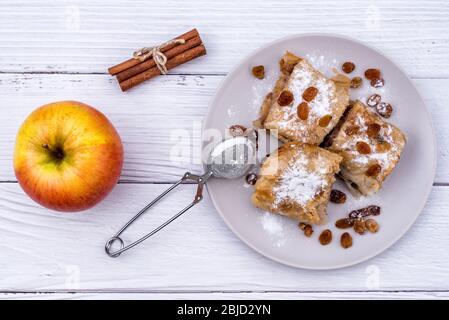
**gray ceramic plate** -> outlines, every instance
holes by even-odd
[[[245,184],[244,179],[231,180],[211,179],[207,186],[211,199],[223,219],[235,234],[252,248],[269,258],[291,266],[310,269],[330,269],[348,266],[364,261],[380,253],[396,242],[409,229],[420,213],[425,204],[432,186],[436,164],[436,147],[435,136],[430,116],[418,91],[402,69],[381,53],[357,41],[336,35],[307,34],[288,37],[273,42],[258,50],[242,61],[222,82],[212,100],[202,129],[214,128],[224,132],[232,124],[251,125],[252,120],[256,119],[260,104],[264,96],[272,87],[278,75],[278,60],[286,50],[306,58],[325,74],[330,74],[333,67],[339,69],[343,61],[353,61],[357,69],[350,75],[363,77],[363,72],[369,67],[380,68],[385,78],[385,87],[376,91],[366,82],[362,88],[351,90],[352,98],[359,98],[363,101],[373,92],[379,92],[384,100],[390,102],[394,108],[394,112],[389,121],[401,128],[406,135],[408,140],[401,160],[378,194],[368,198],[354,199],[347,192],[349,200],[343,205],[330,204],[328,209],[329,221],[325,226],[315,227],[315,234],[310,238],[306,238],[298,228],[296,222],[283,217],[262,212],[251,205],[250,198],[252,187]],[[342,232],[334,227],[334,222],[350,211],[371,204],[381,205],[382,213],[377,219],[380,225],[379,233],[360,236],[353,233],[353,247],[345,250],[340,247],[339,237]],[[329,228],[333,231],[334,239],[329,246],[320,246],[318,236],[324,228]],[[263,81],[252,77],[251,68],[256,65],[265,65],[267,76]],[[335,187],[341,190],[347,189],[338,181]]]

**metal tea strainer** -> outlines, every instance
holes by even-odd
[[[181,179],[158,196],[140,211],[128,222],[111,238],[106,242],[105,249],[106,253],[111,257],[117,257],[123,252],[128,250],[147,239],[165,227],[202,200],[204,186],[208,179],[212,177],[232,179],[241,177],[246,174],[251,167],[255,163],[256,155],[256,145],[255,141],[247,137],[240,136],[228,139],[223,141],[213,148],[207,159],[206,166],[206,172],[201,175],[197,175],[186,172]],[[124,242],[120,236],[128,227],[149,209],[171,191],[181,184],[189,181],[193,181],[198,185],[196,194],[192,202],[171,218],[150,232],[139,239],[125,246]],[[120,249],[112,251],[112,247],[114,243],[120,244]]]

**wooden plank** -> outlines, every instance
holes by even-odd
[[[68,300],[74,299],[79,300],[167,300],[175,300],[179,299],[194,300],[217,300],[226,299],[263,300],[267,299],[274,300],[296,300],[337,299],[337,300],[346,299],[420,299],[445,300],[449,298],[449,292],[390,292],[386,291],[374,292],[355,292],[345,291],[343,292],[216,292],[212,293],[204,292],[182,292],[164,293],[160,292],[156,293],[120,292],[119,293],[101,292],[65,293],[8,293],[0,294],[0,300]]]
[[[449,47],[449,6],[446,0],[425,1],[421,0],[407,0],[373,1],[348,0],[343,4],[331,0],[321,1],[306,0],[299,3],[288,0],[276,1],[275,5],[270,1],[250,0],[246,1],[232,0],[223,2],[209,1],[183,1],[182,6],[175,0],[153,0],[150,5],[144,0],[129,2],[117,1],[77,1],[65,0],[56,2],[47,0],[38,2],[5,0],[0,3],[0,71],[7,72],[62,72],[105,73],[107,68],[129,56],[137,48],[159,43],[194,27],[200,30],[209,52],[208,56],[176,69],[176,73],[225,73],[241,59],[255,49],[275,39],[295,33],[320,32],[331,32],[355,37],[381,50],[394,59],[414,77],[449,77],[448,51]]]
[[[187,169],[196,172],[202,171],[194,156],[194,152],[199,146],[201,122],[206,112],[209,101],[223,76],[179,76],[173,75],[161,77],[126,94],[122,93],[112,78],[105,75],[94,75],[0,74],[0,115],[0,145],[0,181],[15,181],[12,166],[12,152],[16,133],[20,124],[31,111],[42,104],[58,100],[75,99],[88,103],[102,110],[116,126],[123,140],[125,149],[125,163],[121,181],[164,182],[177,180]],[[449,183],[449,130],[447,101],[449,100],[449,79],[420,79],[414,81],[418,86],[431,112],[436,129],[439,148],[438,168],[436,179],[436,183]],[[173,159],[173,149],[181,143],[186,149],[185,156]],[[223,119],[230,124],[234,124],[232,119]]]
[[[301,270],[281,265],[265,258],[249,248],[233,235],[214,210],[208,198],[200,205],[145,243],[116,259],[108,258],[103,250],[104,243],[128,219],[166,186],[151,184],[120,184],[106,200],[90,211],[76,214],[61,214],[42,209],[25,196],[16,183],[2,183],[0,187],[0,249],[3,257],[0,261],[0,291],[105,290],[168,292],[197,291],[284,291],[305,292],[386,290],[403,291],[449,291],[449,275],[446,268],[449,263],[448,205],[449,187],[434,187],[427,205],[417,222],[405,236],[391,248],[379,256],[359,265],[339,270],[320,272]],[[195,186],[183,185],[179,192],[156,208],[153,215],[146,215],[124,236],[125,240],[130,240],[150,230],[156,223],[165,219],[191,200]]]

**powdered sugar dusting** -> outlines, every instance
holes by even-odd
[[[282,111],[282,119],[278,123],[279,128],[284,129],[288,129],[292,127],[296,128],[305,133],[308,132],[307,129],[310,124],[314,124],[322,117],[326,115],[333,114],[332,109],[337,100],[335,95],[336,89],[334,82],[322,76],[318,75],[311,65],[305,61],[302,61],[297,64],[293,70],[287,85],[288,90],[291,91],[294,97],[294,102],[290,108],[284,108]],[[309,115],[306,121],[298,121],[297,110],[298,104],[303,101],[302,96],[304,91],[310,87],[315,87],[319,91],[312,101],[308,102],[309,108]]]
[[[279,184],[272,189],[276,196],[273,205],[278,206],[288,199],[303,206],[307,204],[311,200],[324,188],[327,186],[327,181],[324,177],[326,173],[326,166],[320,165],[323,161],[322,156],[318,156],[318,159],[312,159],[318,162],[314,171],[308,169],[310,160],[306,158],[302,153],[297,158],[290,162],[289,166],[282,173],[279,180]]]
[[[360,133],[353,136],[349,136],[347,141],[342,146],[342,148],[355,155],[352,161],[363,166],[373,162],[379,163],[383,168],[387,168],[391,166],[391,162],[397,158],[400,153],[397,145],[394,141],[392,134],[392,129],[390,125],[386,124],[382,126],[379,135],[382,139],[390,144],[391,148],[388,152],[376,152],[376,145],[372,139],[367,134],[367,125],[365,120],[362,116],[358,115],[355,119],[355,124],[360,127]],[[371,148],[371,153],[367,154],[361,154],[356,151],[356,144],[360,141],[367,143]]]
[[[291,112],[296,113],[296,107],[298,103],[302,101],[302,93],[309,87],[314,87],[318,89],[318,94],[309,104],[311,115],[315,115],[315,117],[321,117],[331,113],[331,104],[333,101],[332,93],[335,92],[335,84],[330,80],[320,77],[317,79],[313,76],[315,71],[307,62],[300,62],[294,69],[289,80],[288,89],[293,93],[295,102]]]

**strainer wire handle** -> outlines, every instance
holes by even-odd
[[[175,220],[203,199],[203,195],[202,195],[205,183],[211,177],[212,173],[208,172],[202,175],[196,175],[186,172],[181,179],[167,189],[141,210],[130,220],[112,237],[105,243],[105,250],[108,255],[113,258],[117,257],[124,252],[144,241],[156,233]],[[186,181],[195,181],[198,185],[196,193],[193,201],[175,215],[161,225],[139,239],[126,246],[120,236],[127,228],[149,209],[165,196],[171,191]],[[113,243],[117,241],[120,243],[121,249],[111,252]]]

